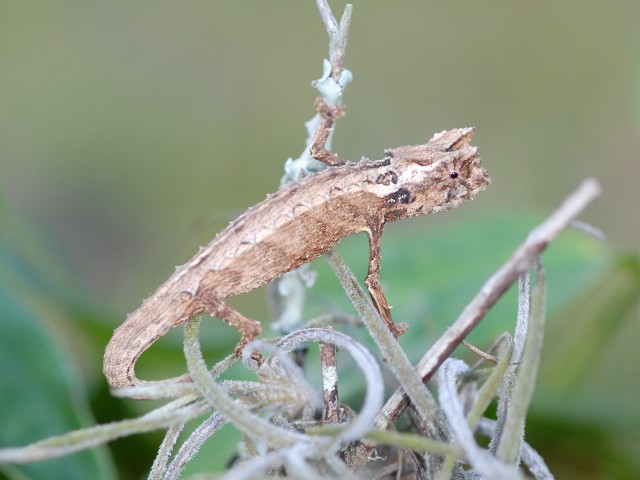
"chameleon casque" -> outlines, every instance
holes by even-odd
[[[404,324],[394,324],[379,280],[381,239],[385,223],[418,215],[449,210],[472,198],[490,183],[489,173],[481,167],[476,148],[469,145],[474,129],[466,128],[437,133],[427,144],[394,148],[386,151],[387,157],[381,160],[367,160],[330,167],[318,173],[311,174],[275,193],[249,209],[224,229],[188,262],[180,267],[117,328],[106,348],[104,359],[104,374],[113,389],[185,380],[186,376],[156,382],[140,380],[135,375],[135,364],[141,354],[171,329],[200,314],[206,313],[219,318],[238,329],[242,336],[236,352],[260,333],[261,323],[245,317],[225,303],[225,298],[253,290],[314,259],[333,247],[344,237],[360,232],[368,233],[370,247],[369,268],[365,282],[375,306],[393,334],[397,337],[406,330]]]

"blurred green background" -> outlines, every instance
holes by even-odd
[[[327,54],[327,36],[312,0],[269,2],[193,1],[86,2],[63,0],[0,3],[0,120],[1,284],[4,301],[1,323],[31,318],[44,343],[35,352],[53,349],[51,362],[74,363],[80,377],[62,371],[60,382],[71,381],[71,396],[87,397],[100,422],[131,416],[147,407],[110,398],[101,372],[101,355],[110,331],[173,271],[233,218],[277,188],[285,158],[300,155],[305,135],[303,122],[312,116],[315,93],[309,82],[321,75],[321,61]],[[388,230],[383,246],[383,280],[401,293],[391,269],[421,249],[432,262],[410,282],[420,292],[433,291],[444,274],[466,265],[456,281],[473,279],[433,300],[452,309],[448,322],[532,227],[586,176],[598,177],[605,193],[582,217],[607,233],[606,246],[576,236],[555,264],[559,288],[572,286],[559,296],[555,309],[571,319],[597,318],[569,336],[558,320],[556,338],[573,343],[574,351],[599,352],[571,370],[560,346],[556,352],[569,374],[549,366],[549,394],[539,399],[538,445],[569,437],[569,452],[557,455],[556,465],[578,465],[565,475],[590,473],[595,478],[632,478],[638,471],[639,412],[634,402],[640,392],[634,341],[640,333],[637,307],[639,226],[640,68],[640,6],[637,1],[511,2],[448,1],[356,2],[345,66],[355,74],[346,94],[347,116],[339,122],[333,149],[347,159],[380,158],[384,148],[427,140],[437,130],[476,125],[475,142],[494,182],[474,203],[441,218],[416,219]],[[117,467],[122,478],[138,478],[150,464],[149,456],[161,437],[150,435],[145,441],[115,442],[116,468],[105,451],[85,460],[107,479]],[[10,430],[6,420],[22,402],[9,403],[11,389],[0,385],[0,436],[3,445],[26,442],[15,431],[44,435],[22,425]],[[248,316],[266,318],[263,291],[234,301]],[[552,411],[578,382],[584,389],[578,403],[565,402],[565,410]],[[158,353],[144,364],[185,368]],[[344,246],[367,263],[364,242]],[[33,383],[20,376],[13,385],[28,390]],[[54,461],[40,464],[51,479]],[[331,2],[334,12],[341,13],[346,2]],[[409,247],[406,240],[436,238]],[[2,367],[6,372],[17,368],[8,358]],[[179,349],[179,333],[166,349]],[[78,413],[77,424],[92,421]],[[25,474],[39,479],[36,467]],[[399,292],[394,303],[406,305]]]

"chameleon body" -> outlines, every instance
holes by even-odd
[[[134,371],[136,361],[144,351],[171,329],[202,313],[209,313],[238,328],[242,336],[238,349],[260,333],[260,324],[243,316],[224,302],[225,298],[253,290],[316,258],[337,244],[342,238],[358,232],[367,232],[370,242],[370,263],[366,283],[376,307],[395,335],[402,334],[402,329],[391,320],[387,303],[379,283],[379,261],[382,232],[385,223],[417,215],[448,210],[471,198],[486,187],[490,181],[488,172],[481,167],[476,148],[469,145],[473,129],[457,129],[436,134],[427,144],[389,149],[384,160],[368,160],[331,167],[311,175],[269,196],[232,222],[186,264],[177,268],[173,275],[116,329],[104,355],[104,372],[111,387],[115,389],[158,382],[138,380]]]

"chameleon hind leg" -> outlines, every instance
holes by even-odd
[[[220,319],[234,327],[240,332],[241,338],[234,351],[235,355],[239,357],[244,347],[261,333],[261,326],[260,322],[247,318],[239,312],[228,305],[219,297],[215,295],[207,295],[202,301],[202,311]]]

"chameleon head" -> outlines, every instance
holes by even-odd
[[[427,144],[401,147],[385,151],[391,158],[390,168],[395,169],[397,182],[393,185],[393,191],[385,196],[387,211],[385,217],[389,221],[421,214],[452,209],[465,200],[470,200],[490,183],[490,176],[488,171],[482,168],[476,147],[468,145],[474,132],[472,128],[439,132]]]

